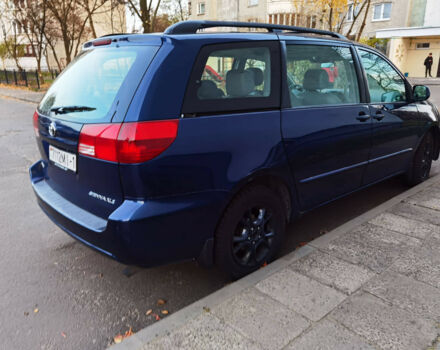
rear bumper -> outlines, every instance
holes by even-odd
[[[50,219],[68,234],[90,247],[114,259],[126,264],[134,264],[142,266],[153,266],[171,262],[198,258],[206,244],[213,236],[217,221],[220,216],[227,197],[227,192],[219,191],[212,191],[145,201],[126,200],[106,218],[100,218],[82,209],[64,198],[51,188],[45,179],[45,169],[48,165],[41,159],[30,168],[30,175],[33,188],[40,206]]]

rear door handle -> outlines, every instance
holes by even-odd
[[[364,122],[370,119],[372,117],[364,112],[360,112],[358,116],[355,118],[361,122]]]
[[[377,110],[379,111],[376,111],[376,115],[372,117],[376,120],[379,121],[381,121],[384,117],[385,116],[381,110]]]

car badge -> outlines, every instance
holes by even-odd
[[[56,133],[56,126],[55,122],[51,122],[51,124],[50,124],[48,129],[50,136],[55,137]]]

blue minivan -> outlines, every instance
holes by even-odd
[[[82,51],[51,86],[34,114],[34,129],[42,159],[30,168],[31,181],[40,206],[51,219],[72,237],[101,252],[124,263],[150,266],[196,258],[205,265],[215,264],[234,279],[257,269],[274,258],[282,245],[287,223],[301,214],[360,189],[396,175],[403,175],[412,186],[428,178],[432,160],[439,157],[439,111],[428,101],[430,90],[422,85],[412,87],[398,69],[378,51],[351,41],[336,33],[314,29],[267,24],[232,22],[186,21],[171,26],[162,34],[125,34],[102,37],[85,43]],[[213,31],[217,27],[232,27],[234,31]],[[240,27],[253,28],[251,32],[239,32]]]

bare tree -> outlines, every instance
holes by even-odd
[[[46,50],[47,42],[45,38],[46,28],[48,20],[48,13],[46,1],[42,0],[32,0],[34,1],[17,2],[15,9],[15,15],[17,23],[24,29],[24,34],[32,48],[32,51],[35,56],[37,64],[37,71],[41,74],[41,64]]]
[[[161,8],[159,12],[158,17],[155,24],[155,31],[161,31],[165,29],[169,25],[181,21],[187,20],[189,16],[187,1],[183,0],[163,0]]]
[[[297,10],[301,9],[299,13],[304,13],[304,11],[311,11],[321,18],[318,20],[325,29],[342,33],[346,31],[345,35],[351,38],[358,40],[360,39],[365,26],[368,13],[370,8],[371,0],[315,0],[311,2],[307,0],[292,0],[293,3]],[[360,20],[362,20],[361,24],[358,25]]]
[[[94,39],[98,36],[95,28],[94,17],[96,15],[101,15],[105,13],[111,13],[110,20],[113,29],[114,20],[113,16],[117,14],[114,10],[123,5],[124,5],[123,0],[77,0],[79,5],[83,8],[87,16],[88,21],[90,26],[90,30]]]
[[[371,0],[364,0],[364,2],[366,5],[366,6],[363,19],[361,24],[357,32],[356,39],[358,42],[361,38],[362,34],[365,27],[367,18],[369,13],[369,11],[371,4]]]
[[[84,14],[83,7],[80,5],[78,0],[46,0],[47,6],[54,18],[57,24],[59,38],[63,44],[66,62],[68,65],[77,54],[81,44],[86,38],[90,31],[90,30],[86,25],[88,21],[88,16]]]
[[[155,32],[155,25],[156,19],[162,0],[127,0],[127,4],[132,13],[141,21],[143,28],[143,32],[146,33]]]

